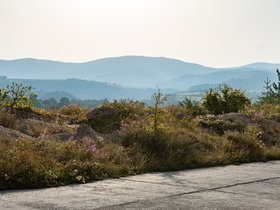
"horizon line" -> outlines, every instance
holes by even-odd
[[[280,65],[280,60],[279,63],[266,61],[254,61],[247,63],[239,65],[238,64],[236,65],[222,66],[224,67],[218,66],[218,67],[206,65],[199,63],[192,62],[181,59],[170,57],[162,56],[158,56],[138,55],[120,55],[118,56],[113,56],[98,58],[89,60],[81,61],[74,61],[55,59],[42,58],[34,57],[24,57],[9,59],[4,59],[0,58],[0,61],[10,61],[25,60],[29,59],[32,60],[43,61],[47,61],[58,62],[68,64],[83,64],[92,62],[97,61],[108,59],[120,58],[127,57],[135,57],[154,58],[162,58],[167,59],[174,60],[190,64],[198,65],[206,67],[221,69],[228,68],[232,68],[243,67],[248,65],[257,64],[265,64]]]

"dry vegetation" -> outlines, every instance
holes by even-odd
[[[85,109],[77,105],[70,105],[54,110],[48,110],[32,108],[32,88],[16,84],[11,86],[0,91],[0,190],[19,188],[32,188],[49,187],[77,183],[83,183],[107,178],[111,178],[152,171],[162,171],[230,164],[237,164],[247,162],[280,159],[280,87],[276,86],[279,93],[270,89],[271,94],[266,94],[260,99],[261,103],[252,106],[250,101],[243,92],[225,85],[216,90],[208,90],[200,104],[187,99],[176,106],[163,106],[166,99],[159,91],[154,95],[155,105],[147,108],[142,102],[126,101],[114,101],[110,103],[104,103],[101,107],[91,110]]]
[[[0,189],[49,187],[77,183],[83,183],[110,177],[114,178],[134,174],[152,171],[175,170],[218,165],[233,164],[255,161],[264,161],[276,159],[280,159],[280,136],[279,105],[267,105],[248,107],[240,113],[232,113],[215,116],[204,110],[203,115],[198,115],[195,107],[185,107],[175,106],[152,108],[145,106],[141,103],[129,101],[114,101],[94,110],[87,110],[77,106],[69,106],[50,112],[35,109],[21,110],[16,108],[12,111],[2,108],[0,112]],[[63,140],[58,136],[65,136]],[[155,116],[157,121],[155,126]],[[90,125],[93,129],[86,125]]]

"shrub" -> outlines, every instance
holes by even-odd
[[[209,111],[213,114],[216,115],[224,113],[237,112],[243,109],[252,102],[250,102],[250,101],[241,90],[237,89],[234,89],[226,85],[222,85],[224,86],[221,86],[217,89],[211,89],[205,93],[205,94],[202,100],[202,105]]]
[[[2,105],[7,99],[8,95],[8,91],[6,89],[2,88],[0,88],[0,105]]]
[[[153,96],[154,100],[154,106],[150,107],[151,115],[153,123],[153,129],[155,141],[156,141],[157,137],[157,135],[159,135],[158,131],[159,129],[160,124],[163,120],[163,116],[162,114],[163,112],[161,108],[165,104],[163,103],[167,101],[167,97],[162,94],[159,89],[158,89],[156,93],[155,92]]]
[[[196,101],[190,100],[192,99],[185,98],[183,101],[179,102],[179,106],[184,108],[187,112],[187,113],[193,117],[200,115],[205,115],[206,113],[206,111],[204,107],[200,105],[200,103]]]
[[[58,107],[62,107],[66,106],[70,104],[70,100],[66,97],[62,97],[59,102],[58,105]]]
[[[32,88],[31,86],[25,86],[21,83],[14,83],[14,82],[10,85],[8,85],[6,89],[1,89],[0,92],[0,101],[2,106],[9,107],[12,109],[16,108],[27,107],[33,107],[34,103],[34,98],[38,97],[33,93]]]
[[[58,110],[59,114],[73,118],[78,119],[76,120],[81,121],[86,120],[86,116],[88,112],[87,110],[78,105],[74,104],[70,104],[70,105],[65,106],[61,108]]]

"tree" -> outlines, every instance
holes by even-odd
[[[158,89],[156,93],[155,92],[153,96],[154,100],[154,105],[155,106],[151,107],[152,114],[153,126],[154,135],[156,139],[158,135],[159,125],[162,119],[162,113],[161,106],[167,101],[167,97],[162,94],[159,89]]]
[[[61,107],[62,107],[66,106],[70,104],[70,100],[66,97],[62,97],[59,102],[58,106]]]
[[[197,102],[186,97],[185,96],[184,100],[179,102],[179,106],[180,106],[187,109],[191,109],[199,104],[197,103],[199,102]]]
[[[182,107],[187,110],[187,112],[193,116],[201,115],[205,114],[205,110],[198,101],[192,100],[186,97],[185,98],[183,101],[179,102],[179,106]]]
[[[276,70],[278,81],[279,82],[275,82],[271,84],[271,80],[268,79],[268,78],[263,82],[265,83],[264,88],[265,89],[262,93],[262,94],[259,98],[259,102],[260,104],[269,103],[276,104],[280,104],[280,72],[278,69]]]
[[[209,111],[213,114],[216,115],[220,114],[233,112],[237,112],[245,108],[245,106],[250,104],[252,102],[246,97],[244,92],[238,89],[235,89],[227,85],[223,85],[216,89],[210,89],[210,90],[206,92],[202,100],[202,105]]]
[[[34,105],[34,98],[38,97],[37,96],[33,91],[32,87],[30,86],[25,86],[21,83],[17,83],[13,82],[13,83],[9,85],[5,88],[0,89],[0,97],[1,105],[4,106],[9,107],[12,109],[22,107],[33,107]]]
[[[48,98],[50,99],[43,100],[42,104],[44,108],[50,109],[48,108],[57,108],[58,103],[55,98]]]

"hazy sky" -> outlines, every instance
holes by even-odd
[[[216,67],[240,65],[257,61],[264,61],[280,63],[280,0],[0,0],[0,59],[11,59],[29,57],[66,61],[81,62],[99,58],[126,55],[141,55],[170,57]]]

